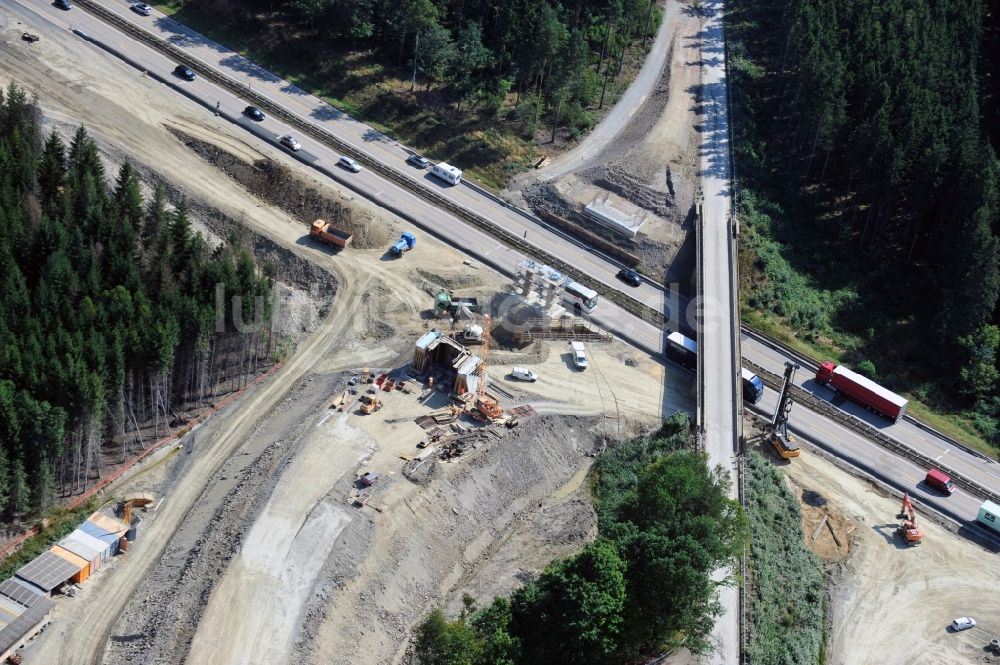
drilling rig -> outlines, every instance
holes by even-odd
[[[795,372],[800,366],[786,361],[783,381],[777,405],[770,425],[769,440],[777,455],[784,459],[800,456],[800,449],[795,441],[794,437],[787,432],[787,423],[788,415],[793,404],[791,389]]]
[[[912,546],[920,544],[923,538],[923,531],[917,526],[914,508],[908,493],[904,493],[901,510],[897,517],[905,520],[899,524],[896,532],[908,545]]]
[[[502,417],[503,411],[497,401],[487,394],[487,378],[488,358],[491,342],[491,318],[487,313],[483,320],[483,326],[481,356],[481,362],[477,370],[478,381],[475,404],[476,408],[486,420],[491,421]]]

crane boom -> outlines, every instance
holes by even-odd
[[[787,421],[793,402],[791,391],[795,372],[800,366],[786,361],[783,381],[779,395],[779,399],[770,424],[770,440],[777,454],[783,458],[799,457],[800,450],[794,439],[787,431]]]
[[[490,314],[485,314],[483,322],[481,357],[481,362],[476,372],[477,376],[476,407],[483,416],[489,420],[500,418],[503,414],[503,410],[495,400],[487,394],[487,379],[488,359],[491,342],[491,334],[490,329],[491,319]]]

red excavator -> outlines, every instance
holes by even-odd
[[[911,546],[921,544],[923,537],[923,531],[917,526],[915,514],[912,502],[907,493],[904,493],[901,510],[897,517],[905,520],[898,525],[897,534],[902,537],[907,544]]]

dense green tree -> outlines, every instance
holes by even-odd
[[[719,469],[709,474],[705,455],[679,451],[654,462],[639,474],[634,499],[625,501],[619,510],[615,523],[608,528],[607,534],[617,539],[628,565],[629,602],[626,621],[632,644],[640,650],[682,645],[698,653],[708,648],[712,620],[720,611],[716,596],[716,584],[710,577],[716,568],[734,565],[745,541],[746,522],[738,503],[727,497],[728,482]]]
[[[961,338],[959,342],[967,354],[967,359],[961,370],[961,383],[963,391],[974,401],[982,400],[997,392],[1000,385],[1000,370],[997,365],[1000,354],[1000,328],[993,325],[985,325],[973,334]]]
[[[746,519],[739,504],[727,497],[727,481],[720,470],[710,471],[704,455],[691,452],[690,425],[685,415],[670,418],[656,434],[608,449],[599,461],[596,494],[599,537],[579,554],[550,564],[535,581],[516,591],[510,600],[496,597],[487,608],[465,614],[451,623],[437,610],[418,629],[417,657],[421,663],[496,665],[572,664],[638,662],[669,647],[682,645],[700,653],[708,649],[713,620],[719,611],[713,571],[733,565],[747,540]]]
[[[482,645],[472,628],[463,620],[448,621],[440,610],[434,610],[430,615],[416,630],[416,648],[420,656],[420,662],[424,665],[477,665],[480,661]]]
[[[512,630],[522,638],[523,662],[562,664],[597,665],[608,662],[618,652],[626,599],[626,564],[619,555],[615,544],[604,539],[588,546],[578,555],[555,563],[544,571],[536,584],[526,586],[515,593],[512,600]]]
[[[163,190],[158,188],[148,204],[142,198],[138,172],[127,162],[120,167],[113,187],[109,187],[97,146],[82,127],[75,132],[68,149],[55,131],[43,141],[38,128],[38,110],[22,91],[11,86],[0,98],[0,172],[0,384],[0,514],[10,517],[44,512],[60,493],[83,491],[105,472],[105,440],[120,438],[119,460],[146,443],[140,430],[159,426],[185,402],[209,399],[223,381],[237,386],[269,351],[262,330],[271,312],[266,297],[274,271],[263,275],[250,253],[243,248],[223,245],[214,253],[191,227],[184,201],[170,213]],[[225,280],[228,294],[245,298],[259,326],[246,333],[229,324],[218,333],[213,329],[214,284],[204,281],[207,275],[234,276]]]
[[[996,64],[979,52],[984,20],[992,27],[992,53],[995,49],[997,18],[981,0],[854,0],[845,3],[828,0],[738,0],[727,7],[737,172],[741,174],[739,210],[748,231],[744,245],[745,307],[767,310],[808,339],[830,341],[849,353],[844,361],[857,365],[861,358],[871,358],[893,390],[935,395],[935,401],[957,409],[975,408],[977,425],[989,438],[993,393],[973,387],[988,380],[995,368],[974,359],[964,342],[987,325],[1000,322],[1000,169],[989,139],[998,135],[983,119],[979,92],[995,86],[986,85],[979,68],[995,69]]]
[[[513,635],[511,631],[512,613],[511,603],[506,597],[496,597],[490,605],[477,613],[471,618],[471,624],[482,644],[481,659],[483,665],[515,665],[522,661],[521,640]]]

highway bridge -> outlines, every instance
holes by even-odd
[[[144,73],[162,82],[171,94],[182,94],[209,112],[217,112],[272,146],[282,134],[295,133],[304,148],[291,156],[509,276],[524,259],[554,260],[607,295],[593,319],[627,342],[659,356],[667,329],[696,328],[703,360],[699,375],[701,441],[713,462],[735,471],[740,442],[739,366],[744,360],[779,375],[786,359],[809,363],[778,343],[738,327],[735,250],[738,226],[733,218],[721,1],[704,3],[702,100],[707,112],[701,148],[702,198],[699,232],[699,283],[703,297],[693,304],[652,280],[627,290],[614,278],[621,264],[469,182],[454,188],[404,164],[410,152],[399,143],[165,16],[142,17],[130,12],[126,3],[77,0],[75,10],[64,13],[45,3],[11,0],[8,9],[33,23],[44,22],[75,36],[83,48],[101,48],[122,62],[122,76]],[[1000,493],[1000,465],[910,417],[892,425],[851,404],[840,403],[830,391],[815,384],[807,370],[798,373],[797,385],[832,408],[814,410],[801,403],[791,412],[790,427],[803,439],[912,494],[973,533],[975,514],[983,493],[961,490],[947,500],[927,492],[919,483],[925,469],[912,457],[874,442],[870,432],[853,424],[867,424],[899,445],[967,478],[987,492]],[[737,628],[725,619],[716,634],[720,645],[717,662],[739,663]],[[368,167],[353,175],[337,168],[337,158],[346,152]],[[200,76],[191,83],[173,78],[170,73],[179,62],[193,66]],[[256,104],[268,111],[268,118],[258,124],[241,115],[246,104]],[[736,594],[724,590],[723,601],[730,617],[735,616]],[[768,391],[759,408],[773,409],[774,392]]]

